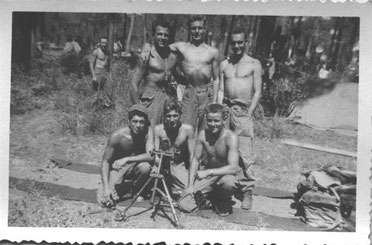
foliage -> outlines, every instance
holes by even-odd
[[[23,114],[28,111],[36,108],[40,108],[45,106],[46,101],[40,99],[47,97],[53,93],[53,91],[60,89],[63,85],[60,78],[60,70],[55,67],[51,68],[51,67],[44,66],[43,62],[35,61],[34,64],[34,68],[29,71],[25,71],[23,67],[13,64],[12,68],[11,79],[11,107],[10,109],[11,115],[18,114]]]

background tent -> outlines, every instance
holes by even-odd
[[[305,100],[295,108],[288,118],[288,119],[301,124],[304,124],[317,129],[336,131],[343,134],[352,135],[357,135],[358,119],[358,84],[356,83],[342,82],[344,83],[338,83],[331,92]]]

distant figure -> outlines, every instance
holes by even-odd
[[[239,136],[239,150],[242,161],[241,163],[247,177],[251,179],[251,187],[244,190],[244,198],[242,204],[242,209],[252,209],[252,194],[251,190],[254,184],[254,179],[250,168],[253,163],[253,159],[252,155],[253,149],[252,140],[254,137],[253,124],[254,112],[259,104],[262,88],[262,70],[260,61],[249,56],[245,53],[246,43],[244,30],[240,28],[236,28],[232,33],[231,40],[232,56],[222,62],[220,66],[220,83],[218,95],[218,103],[223,103],[229,108],[229,112],[226,126]]]
[[[121,53],[123,49],[122,43],[120,41],[116,36],[115,42],[114,40],[113,52],[113,56],[118,59],[119,58],[121,57]]]
[[[143,59],[139,59],[131,83],[131,88],[130,92],[132,103],[140,103],[146,106],[149,112],[149,118],[152,125],[156,125],[163,122],[163,111],[165,102],[171,99],[171,88],[172,74],[176,64],[176,55],[171,53],[168,45],[170,32],[170,27],[169,23],[161,20],[158,20],[153,23],[154,45],[153,47],[147,47],[142,55]],[[139,85],[142,79],[144,79],[146,83],[143,94],[140,96],[138,92]]]
[[[199,131],[205,127],[205,110],[208,104],[216,101],[217,90],[219,82],[218,69],[218,49],[208,45],[204,42],[205,22],[201,16],[195,16],[190,19],[189,25],[191,36],[191,42],[178,42],[170,45],[171,51],[177,54],[177,58],[180,65],[180,76],[176,78],[178,83],[185,85],[185,89],[182,98],[182,122],[191,125],[195,130]]]
[[[74,41],[72,36],[70,35],[67,36],[67,41],[63,50],[64,55],[65,54],[69,53],[73,53],[79,55],[80,51],[81,51],[81,47],[80,47],[79,43]]]
[[[93,52],[90,58],[90,68],[92,76],[92,84],[94,91],[103,90],[105,84],[107,80],[108,74],[107,68],[108,58],[108,42],[107,38],[101,38],[98,46]]]
[[[63,51],[63,55],[62,59],[63,65],[65,68],[65,74],[67,74],[74,73],[79,74],[79,56],[81,49],[80,45],[78,43],[74,41],[72,36],[68,34],[67,38],[67,41],[64,47]]]
[[[146,108],[140,104],[136,104],[129,108],[128,113],[129,115],[128,126],[117,130],[111,134],[107,143],[101,164],[101,175],[103,187],[98,190],[97,197],[99,203],[106,207],[113,207],[119,202],[122,197],[132,189],[132,194],[136,194],[145,183],[149,177],[153,162],[153,158],[150,153],[154,148],[153,141],[153,133],[152,129],[149,125],[148,117]],[[132,188],[127,188],[125,180],[133,180]],[[137,201],[143,200],[143,197],[139,197]]]

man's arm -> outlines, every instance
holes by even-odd
[[[101,176],[103,187],[103,194],[101,202],[109,204],[111,201],[110,197],[111,191],[109,185],[109,179],[110,163],[111,165],[113,159],[112,158],[114,153],[115,147],[119,142],[120,140],[120,135],[116,132],[114,132],[110,137],[107,143],[101,163]]]
[[[228,164],[219,168],[209,169],[203,170],[198,172],[197,174],[197,178],[200,179],[216,176],[233,175],[237,174],[238,168],[239,157],[238,148],[238,138],[235,134],[231,133],[227,139],[225,140],[227,140],[226,144],[228,148],[227,158],[227,162]]]
[[[145,73],[147,65],[148,65],[148,57],[150,56],[147,56],[146,62],[144,62],[140,59],[138,59],[136,68],[131,81],[130,91],[130,95],[132,104],[135,104],[140,102],[140,99],[138,93],[138,87]]]
[[[193,127],[190,125],[188,125],[190,128],[187,133],[188,134],[187,137],[187,141],[189,153],[189,157],[190,161],[192,161],[195,147],[194,132]]]
[[[125,165],[125,164],[129,164],[135,162],[149,162],[151,165],[153,162],[154,158],[151,153],[152,152],[154,148],[153,131],[152,127],[149,127],[148,132],[146,138],[146,143],[145,148],[146,152],[138,155],[125,157],[115,162],[114,165],[115,168],[119,168]]]
[[[218,61],[219,57],[218,50],[214,48],[213,53],[212,71],[213,81],[213,103],[218,103],[217,101],[219,86],[220,86],[219,77],[219,66]]]
[[[249,115],[251,115],[252,116],[258,104],[261,97],[262,89],[262,70],[261,63],[257,60],[255,60],[254,64],[253,75],[253,79],[254,79],[253,83],[254,91],[255,91],[252,99],[252,102],[248,110]]]
[[[225,60],[221,62],[219,74],[219,83],[217,95],[217,102],[218,104],[222,104],[223,103],[224,93],[224,71],[225,67],[227,64],[227,60]]]
[[[191,194],[193,191],[193,187],[195,179],[196,174],[199,168],[199,162],[203,152],[202,135],[204,135],[204,131],[202,131],[199,135],[195,145],[193,157],[190,164],[189,173],[188,184],[186,188],[187,190],[188,188]]]

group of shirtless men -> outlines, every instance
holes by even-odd
[[[128,190],[124,186],[128,180],[132,181],[131,191],[134,195],[148,179],[151,172],[158,164],[158,160],[149,152],[161,149],[161,141],[169,141],[174,160],[171,165],[172,189],[179,191],[178,208],[185,212],[195,212],[200,208],[195,199],[195,193],[199,192],[209,200],[219,215],[226,216],[232,212],[232,195],[239,191],[243,194],[241,209],[252,209],[252,190],[255,180],[251,171],[252,159],[253,113],[261,97],[261,63],[245,53],[245,35],[243,29],[237,28],[233,30],[230,43],[233,54],[218,65],[219,54],[217,49],[204,43],[205,22],[201,16],[192,16],[189,22],[191,42],[178,42],[169,44],[170,25],[161,19],[153,24],[154,46],[145,46],[132,79],[130,93],[133,105],[128,112],[128,126],[115,131],[109,138],[103,157],[101,167],[102,189],[98,194],[99,202],[104,206],[114,206]],[[185,87],[180,102],[169,92],[169,85],[175,81]],[[143,78],[146,82],[145,90],[140,96],[137,88]],[[138,197],[138,201],[144,200],[145,196]]]

